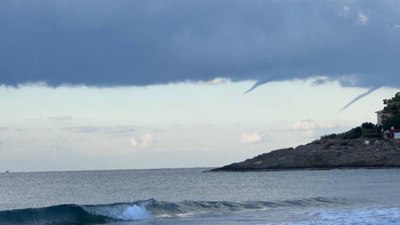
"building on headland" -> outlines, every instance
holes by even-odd
[[[393,134],[394,139],[400,140],[400,130],[396,130],[398,131],[394,131]]]
[[[377,114],[377,125],[382,125],[382,118],[383,110],[378,111],[374,112]]]
[[[392,128],[384,131],[383,133],[383,137],[386,139],[393,139],[400,140],[400,129],[395,129],[393,126]],[[374,112],[377,114],[377,124],[378,126],[382,126],[383,125],[383,121],[385,118],[389,118],[393,115],[390,113],[385,112],[382,110]]]
[[[388,118],[392,116],[392,114],[390,113],[385,112],[382,110],[374,112],[377,114],[377,125],[379,126],[383,125],[383,122],[384,118]]]
[[[384,140],[385,139],[393,139],[400,140],[400,129],[396,129],[392,128],[393,129],[385,130],[383,133]]]

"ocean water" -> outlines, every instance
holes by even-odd
[[[293,225],[320,224],[325,225],[346,224],[400,224],[400,169],[303,170],[297,171],[233,172],[204,173],[205,168],[190,169],[125,170],[103,171],[4,173],[0,173],[0,224],[75,225],[158,225],[181,224],[213,224],[240,225],[244,224]]]

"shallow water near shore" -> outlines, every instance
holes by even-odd
[[[229,172],[203,173],[207,168],[189,169],[122,170],[104,171],[44,172],[20,173],[0,173],[0,224],[108,224],[113,225],[144,224],[295,224],[400,224],[400,169],[363,169],[276,171],[252,172]]]

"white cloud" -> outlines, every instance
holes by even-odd
[[[131,147],[136,148],[136,147],[143,148],[152,146],[152,145],[154,142],[154,137],[153,135],[149,133],[145,133],[138,137],[131,137],[129,140],[129,144],[130,142]]]
[[[293,130],[311,130],[318,129],[331,128],[335,127],[335,125],[329,122],[321,121],[317,122],[313,120],[307,119],[309,120],[299,120],[294,122],[291,127],[292,127]]]
[[[359,11],[358,13],[353,11],[352,8],[348,5],[344,5],[341,12],[344,17],[347,18],[355,19],[355,23],[358,25],[365,25],[368,23],[369,19],[365,12]]]
[[[230,82],[232,81],[228,78],[222,77],[217,77],[213,79],[212,80],[200,81],[191,82],[191,83],[203,85],[218,85],[225,84]]]
[[[331,134],[333,128],[334,129],[342,126],[342,125],[335,123],[324,121],[316,121],[309,119],[307,120],[300,120],[296,121],[291,124],[291,129],[297,132],[301,137],[308,138],[317,138],[318,135],[325,135],[327,131]]]
[[[363,12],[359,12],[358,15],[356,23],[359,25],[365,25],[367,24],[369,20],[368,16],[364,13]]]
[[[230,82],[230,79],[228,78],[218,77],[208,82],[209,84],[213,85],[224,84]]]
[[[347,86],[355,86],[359,81],[359,79],[357,75],[353,74],[347,74],[349,75],[345,75],[341,76],[337,79],[342,85]]]
[[[259,131],[255,131],[251,133],[243,133],[240,139],[240,142],[246,144],[252,144],[257,143],[261,141],[262,141],[262,136],[257,132]]]
[[[134,137],[133,137],[129,139],[129,142],[132,148],[133,147],[134,148],[138,146],[138,143]]]
[[[351,8],[349,7],[351,6],[345,5],[343,7],[343,13],[345,17],[349,16]]]
[[[141,143],[141,147],[149,147],[153,144],[154,140],[154,138],[152,134],[148,133],[141,135],[140,138]]]

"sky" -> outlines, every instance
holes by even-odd
[[[293,147],[316,139],[325,134],[345,131],[366,121],[376,122],[375,112],[383,107],[382,100],[393,96],[399,89],[400,82],[398,56],[400,52],[400,1],[359,1],[351,0],[323,1],[299,0],[295,1],[183,0],[158,1],[98,0],[71,1],[51,0],[2,0],[0,7],[0,170],[23,171],[152,168],[213,167],[243,160],[278,148]]]

